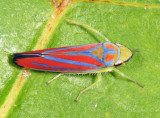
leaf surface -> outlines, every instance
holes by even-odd
[[[7,116],[13,118],[34,117],[65,117],[69,118],[74,117],[94,118],[117,117],[158,117],[160,114],[159,100],[160,96],[159,92],[160,90],[159,83],[160,85],[160,67],[160,51],[159,47],[160,41],[160,28],[159,30],[160,22],[160,7],[159,2],[154,0],[150,1],[144,1],[136,2],[132,0],[122,1],[91,1],[84,1],[72,2],[67,4],[62,1],[62,5],[56,8],[50,1],[41,0],[41,1],[36,0],[34,1],[15,0],[15,2],[2,2],[0,12],[0,51],[1,49],[0,58],[1,63],[0,80],[0,103],[1,107],[0,112],[1,116]],[[133,83],[126,80],[114,72],[102,74],[102,81],[92,89],[83,94],[77,104],[74,100],[80,91],[93,83],[97,79],[97,75],[65,75],[54,81],[50,85],[46,85],[46,82],[56,76],[59,73],[43,72],[30,70],[25,70],[13,64],[12,59],[12,55],[13,53],[45,48],[51,48],[87,44],[99,42],[105,42],[100,37],[78,26],[69,24],[65,20],[69,19],[86,24],[100,31],[113,43],[118,42],[128,47],[132,50],[139,49],[139,52],[134,54],[133,58],[127,63],[117,68],[127,75],[144,84],[144,88],[139,87]],[[17,93],[16,96],[7,97],[11,94]],[[13,91],[15,84],[15,82],[18,87]],[[14,102],[7,102],[7,100],[12,101]],[[16,83],[18,79],[20,83]],[[6,115],[1,114],[6,113]]]

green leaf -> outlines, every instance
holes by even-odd
[[[44,118],[49,117],[65,117],[69,118],[74,117],[96,118],[113,117],[156,117],[160,116],[159,100],[160,96],[159,92],[160,90],[159,84],[160,70],[160,51],[159,47],[160,41],[160,16],[160,7],[159,2],[153,0],[152,1],[140,1],[140,3],[136,3],[132,0],[116,2],[111,1],[109,2],[72,2],[68,7],[64,4],[61,6],[53,9],[53,5],[50,1],[40,0],[42,1],[34,0],[36,1],[15,0],[14,2],[2,1],[0,11],[0,59],[1,63],[0,76],[0,116],[7,115],[11,118],[34,117]],[[93,83],[97,79],[97,75],[65,75],[54,81],[50,85],[46,85],[46,82],[56,76],[59,73],[44,72],[32,70],[29,71],[15,65],[12,61],[13,53],[33,50],[43,48],[52,48],[65,46],[69,46],[94,43],[99,42],[104,42],[104,40],[92,33],[78,26],[69,24],[65,20],[69,19],[86,24],[96,29],[105,35],[113,43],[117,42],[126,46],[132,50],[139,49],[139,52],[135,53],[132,59],[127,63],[117,68],[134,79],[145,85],[145,87],[141,88],[131,82],[125,80],[125,79],[114,72],[102,74],[102,81],[96,86],[86,92],[82,95],[77,103],[74,100],[80,91]],[[12,91],[16,84],[17,86],[16,91]],[[16,83],[18,79],[20,83]],[[8,96],[12,93],[11,97]],[[12,96],[16,93],[16,96]]]

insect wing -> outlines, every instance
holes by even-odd
[[[34,51],[19,53],[15,54],[14,61],[16,64],[24,67],[39,70],[48,71],[67,72],[74,72],[91,71],[100,69],[104,67],[105,66],[103,62],[98,56],[95,52],[100,49],[101,46],[102,48],[102,43],[94,43],[96,44],[83,45],[67,47],[56,48],[43,50]]]

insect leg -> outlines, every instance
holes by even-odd
[[[109,42],[111,41],[102,34],[102,33],[95,29],[85,24],[80,23],[72,20],[67,19],[67,21],[68,23],[78,25],[85,28],[86,29],[93,32],[97,34],[103,38],[108,42]]]
[[[56,79],[62,75],[64,75],[64,73],[61,73],[59,74],[52,79],[46,82],[47,85],[51,83],[52,81]]]
[[[99,82],[101,81],[101,73],[96,74],[98,75],[98,77],[97,81],[93,83],[93,84],[81,91],[80,92],[75,100],[76,101],[78,101],[82,93],[83,93],[94,86]]]
[[[143,85],[130,77],[126,75],[117,69],[115,68],[113,68],[114,71],[118,73],[123,77],[133,82],[143,88],[145,86]]]

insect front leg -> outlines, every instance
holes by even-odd
[[[64,75],[64,73],[60,73],[52,79],[46,82],[47,86],[49,84],[54,80],[63,75]]]
[[[119,74],[123,77],[133,82],[139,86],[143,88],[145,86],[143,85],[130,77],[126,75],[117,69],[115,68],[113,68],[113,71],[117,72]]]
[[[95,29],[85,24],[80,23],[72,20],[67,19],[67,21],[68,23],[78,25],[84,28],[97,34],[103,38],[106,42],[110,42],[111,41],[102,34],[102,33]]]
[[[82,93],[83,93],[94,86],[101,81],[101,73],[96,74],[98,75],[98,77],[97,81],[93,83],[93,84],[81,91],[80,92],[75,100],[76,101],[78,101]]]

